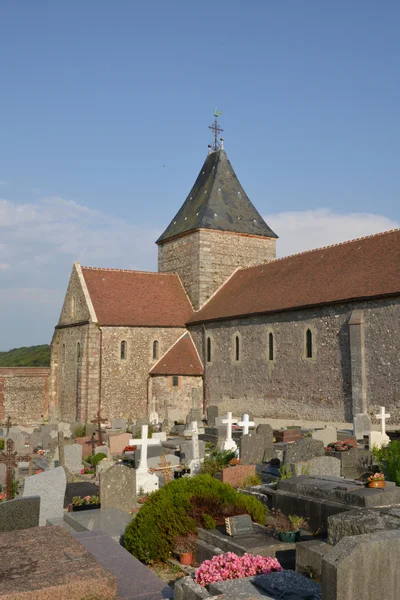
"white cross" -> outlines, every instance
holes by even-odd
[[[242,421],[238,422],[238,425],[242,427],[243,427],[243,432],[246,436],[249,432],[249,428],[250,426],[254,426],[255,424],[254,422],[249,420],[249,415],[247,414],[243,414],[242,417]]]
[[[237,423],[237,419],[232,419],[232,413],[228,411],[226,418],[222,419],[222,423],[227,425],[227,434],[226,439],[223,446],[224,446],[224,450],[228,450],[233,449],[234,451],[237,447],[236,443],[233,441],[232,436],[232,424]]]
[[[184,435],[187,436],[191,435],[192,444],[193,460],[199,460],[199,434],[198,430],[197,421],[192,421],[190,429],[184,430]]]
[[[147,456],[147,448],[150,446],[158,446],[161,444],[161,440],[159,439],[148,438],[148,425],[141,425],[141,439],[133,439],[129,440],[129,445],[134,445],[141,446],[141,454],[140,463],[136,473],[148,473]]]
[[[385,421],[391,417],[391,415],[385,412],[385,407],[381,406],[380,409],[380,413],[374,416],[379,420],[381,420],[381,436],[386,435],[386,425]]]

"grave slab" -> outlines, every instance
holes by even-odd
[[[48,518],[55,518],[62,517],[63,513],[63,507],[66,488],[66,475],[63,467],[59,467],[31,476],[24,478],[24,485],[22,497],[40,496],[40,516],[39,525],[45,525]]]
[[[329,443],[337,442],[337,429],[333,427],[325,427],[327,428],[314,430],[312,433],[312,439],[322,441],[325,448]]]
[[[315,440],[311,438],[303,438],[291,444],[287,444],[285,449],[283,461],[285,465],[288,465],[309,460],[313,458],[325,455],[324,446],[323,442],[319,440]]]
[[[289,466],[294,476],[305,474],[313,476],[314,475],[324,475],[336,477],[340,477],[341,473],[341,463],[340,459],[332,456],[321,456],[314,458],[307,461],[295,463]]]
[[[132,519],[132,516],[124,511],[113,508],[100,509],[90,510],[79,512],[64,513],[64,520],[77,531],[101,531],[108,535],[119,542],[124,533],[127,526]]]
[[[400,509],[370,509],[354,510],[332,516],[328,518],[328,542],[335,546],[339,541],[345,537],[363,534],[368,534],[375,533],[386,530],[400,530]]]
[[[116,578],[108,571],[71,535],[61,527],[36,527],[34,528],[0,534],[0,542],[2,558],[0,568],[0,597],[9,600],[81,600],[86,594],[106,600],[113,600],[116,595]]]
[[[129,442],[131,438],[131,433],[125,433],[110,437],[109,440],[110,450],[111,454],[121,454],[125,447],[129,445]]]
[[[40,497],[28,497],[24,498],[19,498],[5,502],[0,502],[0,532],[10,531],[30,528],[39,526],[40,501]]]

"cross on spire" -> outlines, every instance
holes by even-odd
[[[219,150],[222,146],[222,144],[218,142],[218,135],[223,132],[223,129],[219,127],[218,118],[222,113],[222,111],[217,111],[219,110],[215,109],[214,114],[214,121],[213,125],[209,126],[208,128],[212,130],[214,135],[214,141],[212,145],[211,146],[212,150],[215,151]]]

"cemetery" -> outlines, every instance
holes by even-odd
[[[289,427],[277,429],[248,415],[218,414],[218,408],[211,405],[206,414],[192,408],[184,422],[158,421],[158,415],[132,422],[119,418],[103,421],[100,412],[92,424],[61,422],[54,412],[49,420],[29,427],[12,423],[8,417],[0,430],[0,533],[4,562],[0,569],[0,599],[38,598],[99,599],[117,598],[124,600],[170,598],[194,600],[202,598],[281,598],[319,600],[398,598],[398,574],[385,578],[382,556],[400,557],[400,443],[397,432],[387,431],[386,423],[390,418],[383,408],[377,415],[379,430],[359,414],[352,430],[339,430],[332,426],[316,429]],[[53,560],[48,561],[32,549],[40,545]]]

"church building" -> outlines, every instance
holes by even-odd
[[[51,401],[64,420],[91,421],[100,409],[103,419],[121,416],[135,420],[156,411],[161,419],[182,420],[193,406],[206,411],[208,405],[219,405],[221,414],[229,410],[237,414],[250,411],[253,416],[342,422],[352,420],[355,413],[366,412],[374,415],[382,404],[390,411],[394,422],[400,422],[400,229],[282,258],[276,259],[277,237],[252,204],[234,172],[221,142],[215,141],[185,202],[158,240],[158,273],[88,267],[74,264],[58,324],[53,335],[50,386]]]

